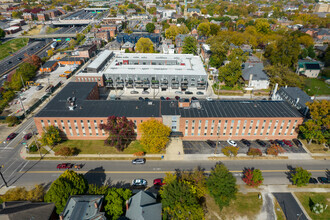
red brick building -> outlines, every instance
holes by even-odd
[[[40,68],[40,72],[52,72],[57,67],[58,63],[58,61],[47,61],[47,62],[43,64]]]
[[[99,95],[97,83],[87,82],[71,82],[44,107],[34,118],[39,133],[43,133],[43,128],[48,126],[53,125],[59,128],[64,138],[73,139],[87,139],[100,140],[105,139],[107,135],[104,130],[99,129],[99,124],[106,123],[107,117],[114,115],[119,117],[124,116],[133,121],[137,128],[142,122],[151,118],[155,118],[171,128],[172,131],[182,133],[182,140],[227,140],[229,139],[238,140],[243,138],[251,140],[258,139],[291,139],[297,137],[297,127],[303,122],[303,118],[301,114],[287,102],[279,101],[216,101],[212,102],[204,101],[181,100],[177,101],[169,100],[170,101],[152,100],[143,102],[138,100],[136,101],[121,101],[99,100]],[[138,139],[141,135],[137,133]]]
[[[101,31],[96,33],[95,34],[95,38],[100,38],[105,41],[108,42],[110,41],[110,35],[109,31]]]

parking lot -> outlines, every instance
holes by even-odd
[[[207,142],[205,141],[183,141],[183,145],[184,153],[187,154],[214,154],[216,146],[216,141]],[[255,148],[257,148],[261,150],[263,154],[267,154],[266,153],[267,148],[271,146],[270,142],[266,140],[262,141],[267,145],[263,147],[254,141],[250,141],[251,145],[249,147],[244,144],[240,141],[234,141],[237,143],[237,147],[239,147],[238,153],[241,154],[247,154],[248,151],[250,147]],[[306,153],[306,151],[301,147],[299,147],[293,143],[292,147],[285,145],[282,147],[285,151],[285,153]],[[219,141],[218,146],[216,153],[218,154],[221,153],[221,149],[227,146],[231,146],[226,142],[228,141]]]

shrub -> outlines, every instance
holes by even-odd
[[[256,148],[249,148],[249,152],[248,150],[247,155],[255,157],[253,156],[262,156],[262,153],[260,149]]]
[[[226,146],[228,147],[224,147],[222,150],[222,153],[228,157],[231,157],[232,156],[236,157],[238,153],[239,147],[230,146]]]
[[[132,155],[137,156],[144,156],[145,154],[145,152],[141,151],[137,152],[136,152]]]
[[[257,187],[261,185],[264,179],[263,179],[261,171],[258,169],[252,169],[248,168],[250,169],[245,169],[243,172],[244,178],[243,176],[243,180],[248,186]]]
[[[75,148],[64,147],[66,146],[62,147],[58,150],[55,153],[56,157],[57,155],[64,156],[72,156],[78,154],[78,149],[74,147]]]
[[[8,122],[8,127],[11,127],[17,124],[19,124],[19,121],[17,117],[15,116],[8,116],[5,121],[6,121],[7,124]]]
[[[38,148],[35,143],[34,143],[30,145],[29,150],[31,152],[37,152],[38,150]]]
[[[284,153],[285,151],[283,148],[278,145],[274,145],[270,146],[267,150],[267,154],[270,155],[278,156],[279,153]]]

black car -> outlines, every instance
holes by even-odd
[[[214,147],[216,146],[216,143],[215,142],[211,140],[207,140],[206,142],[209,146]]]
[[[277,139],[275,140],[277,144],[278,144],[282,147],[286,144],[282,141]]]
[[[121,100],[121,98],[120,97],[116,97],[115,100]]]
[[[329,184],[330,182],[328,178],[324,177],[319,177],[317,178],[320,183],[325,184]]]
[[[251,145],[250,141],[246,140],[247,139],[242,139],[241,142],[247,146],[250,146]]]
[[[194,97],[192,97],[191,100],[198,100],[198,98]]]
[[[193,92],[187,91],[186,90],[185,94],[193,94]]]
[[[145,100],[145,101],[149,101],[150,99],[146,97]]]
[[[298,147],[302,147],[302,142],[301,144],[300,140],[296,139],[291,140],[295,143],[294,144],[298,146]]]
[[[143,97],[139,97],[139,101],[140,99],[141,101],[145,99]]]
[[[162,96],[161,95],[160,100],[167,100]]]
[[[312,184],[317,184],[318,182],[316,178],[311,177],[309,180],[309,183]]]
[[[260,146],[265,147],[266,145],[266,143],[258,139],[256,141]]]

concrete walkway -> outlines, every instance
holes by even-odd
[[[179,138],[171,138],[169,143],[166,149],[166,154],[164,159],[167,160],[183,160],[184,158],[184,154],[182,140]]]

